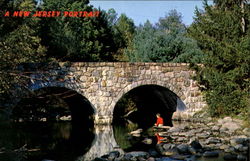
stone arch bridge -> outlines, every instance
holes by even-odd
[[[194,77],[195,71],[189,69],[189,65],[185,63],[141,63],[111,62],[59,62],[61,63],[47,65],[41,64],[25,64],[19,68],[24,71],[31,71],[29,87],[31,90],[35,90],[46,87],[64,87],[75,91],[84,96],[91,104],[94,110],[94,123],[111,123],[112,121],[114,108],[119,99],[125,94],[134,88],[145,85],[156,85],[167,88],[178,96],[177,107],[180,101],[186,105],[185,110],[181,111],[178,111],[178,107],[173,117],[179,117],[184,118],[192,116],[196,112],[202,109],[206,104],[195,80],[191,80],[193,75]]]

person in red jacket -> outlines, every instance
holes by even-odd
[[[163,126],[164,122],[163,123],[163,118],[161,117],[159,113],[156,114],[157,119],[157,123],[156,121],[155,126],[159,127],[162,126]]]

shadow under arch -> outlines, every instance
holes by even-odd
[[[164,125],[173,126],[172,121],[172,117],[173,113],[177,110],[182,111],[186,110],[186,106],[176,94],[169,89],[165,87],[157,85],[151,84],[145,84],[147,85],[142,85],[134,88],[124,94],[116,104],[114,108],[113,115],[113,124],[122,124],[128,120],[138,124],[138,127],[141,128],[146,129],[153,126],[156,121],[156,113],[160,113],[164,120]]]
[[[33,116],[35,119],[28,120],[24,118],[24,121],[39,121],[41,117],[45,118],[48,116],[47,120],[44,124],[52,122],[56,120],[56,118],[71,115],[71,124],[69,129],[68,127],[68,133],[66,139],[62,139],[56,140],[54,144],[53,149],[43,149],[43,151],[47,157],[56,160],[70,160],[75,159],[80,156],[84,155],[91,147],[95,138],[94,129],[94,123],[93,116],[95,112],[93,107],[86,97],[73,90],[63,87],[53,87],[44,87],[37,89],[33,91],[33,95],[28,98],[22,99],[13,110],[13,114],[17,117],[20,112],[20,106],[22,107],[21,111],[26,109],[24,108],[27,107],[29,112],[32,109],[40,108],[38,117]],[[53,108],[49,106],[51,102],[56,102],[59,101],[60,106],[66,106],[64,107],[54,108],[48,111],[48,109]],[[51,112],[52,114],[46,115],[46,112]],[[60,128],[61,131],[63,131],[67,128]],[[35,113],[30,112],[32,115],[35,115]],[[52,132],[51,135],[55,135]]]

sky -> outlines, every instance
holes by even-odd
[[[158,21],[160,17],[164,17],[169,11],[175,9],[182,14],[182,19],[184,24],[189,25],[193,22],[193,18],[196,5],[199,9],[203,9],[203,1],[199,0],[177,0],[173,1],[167,0],[155,1],[157,0],[149,0],[145,1],[139,0],[121,0],[117,1],[113,0],[106,0],[108,1],[102,0],[90,0],[90,4],[97,8],[99,7],[102,9],[107,11],[109,9],[113,7],[119,16],[121,13],[125,13],[128,17],[133,19],[136,26],[140,24],[144,24],[147,20],[154,24]],[[209,4],[213,3],[209,0]]]

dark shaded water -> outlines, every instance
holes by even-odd
[[[41,161],[45,159],[60,161],[87,161],[108,153],[116,149],[122,153],[135,150],[147,150],[150,148],[154,147],[157,142],[155,134],[150,131],[143,134],[153,140],[152,145],[146,145],[142,142],[141,138],[131,137],[128,133],[137,127],[113,126],[97,126],[93,129],[80,126],[72,127],[71,122],[28,122],[26,123],[5,123],[0,124],[0,161]],[[198,161],[210,161],[215,160],[214,158],[208,159],[199,158]],[[222,155],[220,158],[216,158],[216,161],[223,161]]]
[[[24,160],[31,161],[47,159],[57,160],[64,161],[68,161],[75,160],[79,156],[84,155],[90,148],[95,137],[92,129],[81,128],[77,128],[73,129],[70,122],[58,122],[54,123],[44,122],[29,122],[25,123],[8,123],[0,125],[0,161],[11,161]]]

